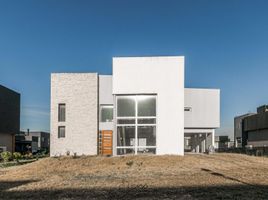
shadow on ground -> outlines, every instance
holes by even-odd
[[[208,173],[214,176],[216,176],[229,180],[237,182],[243,184],[250,186],[254,186],[253,187],[255,186],[251,184],[240,180],[229,176],[227,176],[221,173],[212,171],[212,170],[204,168],[200,168],[202,169],[200,170]]]
[[[76,189],[32,190],[19,191],[17,190],[11,190],[17,187],[26,184],[34,182],[30,180],[28,181],[6,182],[0,182],[0,199],[178,199],[182,200],[201,199],[203,200],[214,199],[268,199],[268,186],[258,185],[247,185],[243,184],[235,185],[224,186],[194,187],[190,187],[150,188],[145,185],[138,186],[134,187],[118,188],[96,188]]]
[[[37,182],[35,181],[30,180],[27,180],[23,181],[0,181],[0,194],[4,191],[8,190],[9,189],[17,187],[23,185],[34,182]]]

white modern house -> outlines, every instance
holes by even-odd
[[[100,75],[96,73],[52,73],[51,78],[51,139],[50,152],[52,156],[71,154],[83,155],[98,155],[150,154],[165,155],[163,154],[184,155],[185,151],[198,153],[205,152],[209,147],[214,145],[214,130],[220,126],[220,91],[216,89],[192,89],[184,87],[184,56],[164,56],[162,57],[113,57],[113,75]]]

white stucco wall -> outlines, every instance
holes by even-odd
[[[113,105],[114,103],[113,104],[112,86],[112,75],[99,75],[99,105]],[[114,123],[112,122],[99,122],[99,130],[113,130],[114,128]]]
[[[98,121],[98,75],[95,73],[55,73],[51,75],[51,137],[50,150],[51,156],[61,155],[65,155],[68,150],[71,154],[76,153],[79,155],[85,154],[86,155],[97,155],[97,143]],[[58,122],[58,103],[66,103],[66,122]],[[65,138],[58,138],[58,126],[65,126],[66,128]]]
[[[220,127],[220,90],[218,89],[201,89],[185,88],[185,107],[190,107],[192,111],[185,111],[184,114],[185,114],[184,123],[185,128],[216,128]]]
[[[157,94],[157,123],[156,142],[157,148],[156,152],[158,155],[167,154],[184,155],[184,57],[180,56],[168,56],[166,57],[119,57],[113,58],[113,94]]]

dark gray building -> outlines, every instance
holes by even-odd
[[[15,148],[15,134],[19,133],[20,129],[20,94],[16,92],[1,85],[0,86],[0,152],[3,151],[7,151],[14,152]]]
[[[244,147],[246,145],[247,141],[247,136],[246,136],[244,131],[243,129],[244,123],[244,119],[249,116],[254,115],[257,113],[249,113],[239,116],[235,117],[234,120],[234,137],[235,147]]]
[[[239,117],[242,119],[236,118],[235,119],[235,130],[234,132],[236,141],[241,135],[241,146],[243,147],[248,146],[257,147],[261,147],[268,146],[268,104],[257,108],[257,113],[255,114],[249,114],[242,116]],[[239,128],[239,121],[240,123],[240,127],[242,128]]]
[[[20,134],[16,135],[16,151],[19,152],[23,152],[30,151],[33,153],[34,153],[42,151],[49,151],[50,143],[50,134],[46,132],[38,131],[35,131],[31,132],[20,132]]]

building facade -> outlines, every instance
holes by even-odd
[[[15,148],[16,152],[20,152],[24,153],[25,152],[29,152],[29,151],[33,153],[42,152],[49,152],[50,148],[50,134],[46,132],[38,131],[28,131],[26,132],[21,132],[15,136]]]
[[[235,118],[235,130],[234,135],[236,140],[241,140],[241,147],[263,147],[268,146],[268,105],[264,105],[257,108],[257,113],[252,113],[240,116]],[[240,147],[239,142],[237,142],[237,146]]]
[[[20,129],[20,94],[16,92],[1,85],[0,86],[0,151],[7,151],[14,152],[15,148],[15,134],[19,133]]]
[[[244,119],[244,132],[246,133],[247,145],[250,146],[255,147],[259,147],[268,146],[268,106],[266,105],[257,108],[257,114],[249,116]]]
[[[220,151],[223,150],[223,151],[229,148],[233,148],[233,142],[231,142],[229,136],[227,135],[222,135],[220,136],[215,136],[215,149],[216,151]]]
[[[254,115],[257,113],[248,113],[243,115],[235,117],[234,120],[234,137],[235,147],[238,148],[245,147],[247,144],[247,134],[244,130],[244,119],[252,115]]]
[[[51,75],[51,156],[71,154],[86,155],[95,155],[99,154],[106,155],[141,154],[154,154],[161,155],[166,154],[183,155],[185,150],[185,134],[190,137],[187,148],[194,152],[205,152],[209,146],[213,144],[214,130],[219,127],[220,99],[220,90],[198,89],[184,89],[184,56],[167,56],[165,57],[119,57],[113,58],[113,75],[99,75],[95,73],[60,73]],[[208,109],[199,108],[204,106]]]
[[[185,95],[184,118],[184,137],[185,139],[184,144],[186,152],[197,152],[195,153],[206,152],[211,146],[215,146],[215,131],[220,125],[220,91],[217,89],[203,89],[185,88]]]

